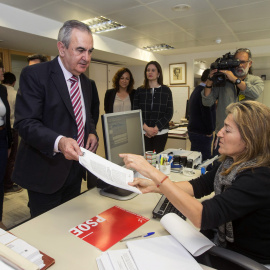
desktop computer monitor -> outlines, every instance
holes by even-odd
[[[103,133],[105,150],[106,158],[110,161],[121,166],[125,166],[124,165],[123,159],[119,157],[119,153],[129,153],[136,154],[144,156],[145,152],[144,139],[143,128],[142,115],[141,110],[133,110],[131,111],[127,111],[115,113],[105,114],[101,117],[102,121]],[[125,200],[129,199],[137,195],[135,193],[108,185],[100,191],[101,195],[112,197],[116,199]]]

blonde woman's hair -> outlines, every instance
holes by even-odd
[[[246,143],[246,147],[244,151],[238,156],[232,166],[225,171],[224,174],[227,175],[235,166],[253,159],[257,159],[255,165],[241,168],[240,170],[261,167],[270,167],[270,108],[263,104],[259,102],[255,101],[244,101],[230,104],[226,109],[226,115],[231,114],[239,130],[242,140]],[[222,155],[220,160],[222,161],[225,160],[226,156]]]

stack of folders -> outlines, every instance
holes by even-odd
[[[174,213],[169,213],[162,218],[160,222],[171,235],[151,238],[147,238],[140,240],[128,241],[127,244],[128,249],[118,250],[111,250],[102,253],[100,257],[97,258],[97,263],[99,270],[147,270],[151,269],[160,270],[168,269],[173,270],[183,269],[188,270],[197,270],[202,269],[193,257],[199,256],[215,245],[210,240],[203,235],[188,223]]]
[[[29,244],[21,239],[18,238],[12,234],[4,230],[0,229],[0,269],[25,269],[30,270],[41,269],[45,267],[43,259],[43,255],[39,251],[39,250]]]

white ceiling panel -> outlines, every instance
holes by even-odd
[[[150,38],[148,37],[144,37],[146,38],[142,38],[131,40],[126,41],[126,42],[139,48],[143,48],[143,47],[151,45],[155,45],[161,42],[157,39]]]
[[[193,29],[200,28],[200,29],[205,26],[213,25],[214,24],[216,28],[217,26],[223,23],[219,16],[215,13],[212,10],[211,12],[201,13],[199,17],[196,13],[196,15],[186,16],[188,17],[174,19],[172,20],[174,23],[187,30],[188,29]]]
[[[184,42],[192,40],[194,40],[194,37],[191,36],[182,31],[177,31],[179,32],[168,33],[164,33],[156,36],[159,40],[163,40],[167,41],[165,43],[169,44],[169,45],[180,42]]]
[[[196,40],[186,40],[188,41],[180,42],[175,42],[171,44],[177,48],[182,49],[180,48],[185,48],[189,47],[188,48],[200,46],[205,46],[204,42]],[[173,53],[173,50],[169,51],[172,53]]]
[[[189,16],[194,14],[198,14],[198,16],[200,16],[199,14],[207,12],[211,10],[210,6],[208,4],[207,5],[205,0],[199,0],[201,1],[195,0],[191,0],[187,1],[183,0],[165,0],[167,1],[162,1],[148,5],[148,7],[154,10],[164,17],[170,20],[172,19],[184,17]],[[191,6],[190,10],[184,11],[173,11],[172,8],[177,5],[179,5],[180,4],[187,4]]]
[[[98,15],[97,13],[91,12],[85,9],[62,1],[54,3],[52,3],[49,5],[35,9],[34,13],[35,13],[42,16],[50,18],[54,20],[64,22],[71,19],[74,19],[82,21],[87,19],[92,18]]]
[[[137,31],[130,28],[125,28],[114,31],[100,33],[97,35],[105,36],[111,38],[116,39],[120,41],[124,41],[134,39],[138,39],[145,38],[146,36],[145,34]]]
[[[219,11],[220,14],[224,19],[227,23],[242,21],[248,21],[252,19],[263,18],[269,18],[270,5],[270,1],[265,1],[263,2],[255,3],[253,4],[240,6]]]
[[[34,10],[43,6],[49,5],[51,3],[57,2],[60,0],[45,0],[47,1],[41,0],[1,0],[0,3],[7,4],[7,5],[15,7],[23,10],[30,11]]]
[[[248,21],[238,22],[228,23],[229,26],[233,29],[235,33],[248,32],[258,31],[270,29],[270,20],[266,20],[265,18],[259,18],[257,19],[250,20],[247,22]]]
[[[189,30],[189,34],[190,33],[198,39],[209,38],[216,38],[227,35],[232,35],[232,33],[230,29],[225,25],[221,25],[221,24],[216,27],[215,25],[211,25],[199,28],[196,28]]]
[[[269,39],[270,35],[270,29],[268,30],[258,31],[252,32],[252,34],[251,36],[251,32],[245,33],[239,33],[238,36],[241,41],[253,40],[268,39]]]
[[[176,26],[170,22],[166,21],[161,21],[159,22],[135,26],[132,28],[134,29],[148,35],[153,36],[160,36],[161,34],[174,32],[180,30],[179,27]]]
[[[217,37],[220,38],[221,40],[221,44],[231,43],[235,42],[235,38],[231,35],[224,35]],[[208,38],[204,37],[206,38],[201,38],[200,41],[203,42],[204,45],[219,45],[216,42],[216,37],[206,37]]]
[[[123,13],[123,11],[116,12],[110,14],[110,18],[114,20],[127,26],[133,27],[137,25],[150,24],[148,23],[162,21],[163,19],[155,14],[155,13],[142,6],[133,8],[126,9]]]
[[[262,3],[260,2],[269,1],[267,0],[225,0],[209,0],[213,6],[217,9],[223,9],[232,8],[243,5],[247,5],[256,3],[257,4]]]
[[[132,0],[109,0],[111,1],[103,0],[75,0],[77,1],[65,0],[72,3],[73,2],[82,7],[83,8],[88,8],[94,11],[98,12],[102,15],[105,16],[108,14],[119,11],[125,10],[126,8],[130,8],[138,5],[140,4],[136,1]]]
[[[144,4],[155,3],[162,1],[163,0],[139,0],[137,1]]]

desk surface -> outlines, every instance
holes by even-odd
[[[167,233],[158,220],[152,219],[152,210],[160,198],[160,194],[149,194],[139,195],[128,201],[119,201],[101,196],[99,194],[98,189],[93,189],[82,194],[76,198],[49,211],[11,230],[12,233],[55,259],[55,264],[48,269],[52,270],[61,269],[81,269],[79,270],[89,269],[93,270],[98,269],[96,263],[96,258],[101,254],[100,250],[76,237],[69,232],[69,229],[78,225],[93,217],[107,209],[115,205],[144,216],[150,218],[150,221],[145,224],[129,235],[139,235],[151,231],[155,231],[155,236],[167,235]],[[126,248],[125,242],[119,242],[110,249],[117,249]],[[171,174],[172,178],[176,180],[179,174]],[[210,268],[203,266],[205,270]],[[181,180],[187,180],[181,177]]]

